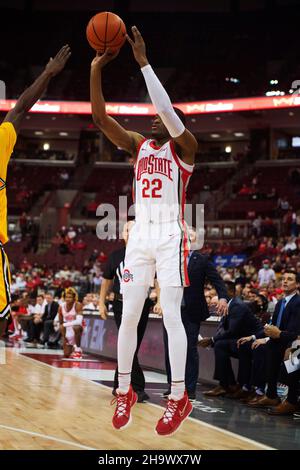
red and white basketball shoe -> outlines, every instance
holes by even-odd
[[[79,351],[73,351],[69,357],[69,358],[74,359],[82,359],[83,355],[82,357],[82,352],[81,350]]]
[[[129,390],[127,394],[121,394],[117,393],[115,398],[111,401],[111,405],[117,403],[115,411],[112,421],[113,427],[117,430],[122,430],[129,426],[132,420],[131,415],[131,409],[136,403],[138,398],[137,393],[133,390],[130,384]]]
[[[186,390],[183,398],[179,400],[175,400],[171,398],[169,398],[166,409],[163,416],[158,422],[155,430],[158,435],[163,436],[168,436],[174,434],[178,430],[182,423],[189,415],[192,411],[193,407],[189,399]]]

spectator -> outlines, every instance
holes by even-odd
[[[256,318],[246,304],[235,296],[235,285],[231,282],[226,282],[227,291],[231,299],[229,302],[228,315],[222,316],[216,335],[212,338],[204,338],[199,342],[199,346],[204,347],[212,346],[214,348],[215,360],[215,368],[214,379],[219,380],[219,385],[213,389],[203,393],[207,396],[212,397],[225,396],[228,392],[233,394],[238,391],[243,384],[243,380],[238,375],[238,386],[233,372],[230,357],[238,357],[238,350],[237,341],[240,337],[258,334],[262,332],[262,325]]]
[[[24,341],[29,342],[40,342],[40,336],[42,331],[43,325],[43,317],[45,309],[44,295],[39,295],[36,299],[36,304],[32,310],[32,319],[29,320],[28,325],[28,336],[26,340]]]
[[[46,346],[52,346],[51,342],[49,345],[49,339],[51,334],[55,333],[54,328],[54,320],[58,312],[59,304],[53,300],[53,295],[49,294],[45,295],[46,304],[43,317],[42,316],[43,326],[43,339],[41,343]]]
[[[261,233],[262,222],[262,218],[260,215],[254,219],[252,223],[253,236],[254,235],[256,237],[260,237]]]
[[[282,251],[287,253],[288,255],[292,255],[293,253],[297,251],[297,246],[293,237],[289,237],[286,243],[282,249]]]
[[[63,297],[64,301],[58,308],[58,313],[61,333],[63,338],[64,357],[70,357],[74,359],[82,359],[81,338],[83,330],[83,324],[82,305],[78,302],[77,293],[72,287],[65,290]]]
[[[86,314],[98,314],[99,316],[99,296],[90,294],[91,298],[91,301],[83,306],[83,313]]]
[[[288,211],[290,207],[287,196],[285,196],[283,197],[278,199],[278,201],[277,206],[281,213],[282,214]]]
[[[298,408],[293,396],[288,396],[284,402],[281,402],[277,394],[277,383],[282,362],[287,348],[291,346],[292,342],[295,341],[300,334],[300,317],[299,313],[300,305],[300,296],[297,291],[299,287],[300,276],[291,270],[287,270],[283,276],[282,285],[285,296],[276,306],[271,325],[266,325],[264,329],[265,338],[261,338],[261,343],[266,343],[267,385],[267,389],[266,394],[253,404],[252,406],[260,408],[268,408],[273,407],[272,414],[282,415],[293,414]]]
[[[275,281],[276,279],[275,273],[273,269],[271,268],[270,267],[270,263],[269,259],[264,259],[262,268],[259,270],[258,275],[258,279],[259,285],[260,287],[269,285],[271,281]]]
[[[66,169],[64,169],[60,172],[59,177],[62,183],[66,184],[69,180],[70,176]]]

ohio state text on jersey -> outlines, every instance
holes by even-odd
[[[151,222],[155,223],[177,221],[183,221],[186,192],[189,180],[193,170],[193,165],[189,165],[180,160],[176,153],[174,143],[171,139],[160,147],[156,146],[153,140],[149,139],[142,142],[137,157],[133,190],[133,199],[135,203],[136,217],[137,222]]]

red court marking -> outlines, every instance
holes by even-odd
[[[93,361],[97,358],[91,358],[91,362],[76,360],[73,361],[69,360],[63,360],[63,356],[59,355],[38,354],[22,353],[23,355],[58,368],[79,368],[84,369],[107,370],[115,370],[116,363],[112,361],[106,360],[95,362]],[[84,359],[88,359],[88,357],[84,357]]]

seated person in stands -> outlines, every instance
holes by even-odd
[[[238,358],[238,353],[237,340],[243,336],[254,335],[261,335],[263,330],[262,325],[249,308],[241,299],[236,297],[234,282],[225,282],[229,296],[231,299],[228,304],[228,315],[223,315],[217,329],[216,335],[211,338],[204,338],[199,341],[198,345],[205,348],[209,346],[214,347],[215,361],[215,368],[214,379],[219,380],[219,385],[213,389],[204,393],[206,396],[215,397],[236,393],[240,388],[236,381],[232,367],[231,361],[231,357]],[[240,383],[239,376],[238,383]]]
[[[83,313],[86,314],[99,314],[99,296],[95,294],[90,294],[91,297],[90,302],[86,303],[84,307],[83,308]]]
[[[29,306],[28,313],[20,317],[20,321],[23,329],[27,330],[27,339],[24,340],[27,342],[34,342],[40,340],[40,336],[42,329],[43,324],[42,321],[42,317],[44,313],[45,305],[44,295],[38,295],[36,298],[36,302],[34,306]]]
[[[298,410],[297,398],[295,400],[295,389],[297,389],[298,379],[297,374],[286,374],[286,382],[289,387],[289,393],[287,399],[282,402],[278,396],[277,389],[277,384],[281,368],[285,355],[286,351],[298,337],[300,334],[300,294],[299,296],[300,275],[292,270],[286,270],[282,279],[282,288],[285,295],[276,305],[271,324],[264,327],[264,336],[266,337],[261,339],[266,341],[266,357],[267,385],[266,394],[253,404],[248,403],[256,408],[268,408],[273,407],[269,413],[276,415],[289,415]]]
[[[45,304],[44,313],[42,318],[43,326],[43,337],[42,344],[46,346],[51,347],[56,344],[59,338],[55,339],[54,342],[50,342],[50,338],[54,333],[54,320],[58,312],[59,304],[53,300],[53,294],[47,293],[45,296],[46,306]]]
[[[238,194],[241,195],[249,195],[253,193],[253,190],[245,184],[244,183],[241,189],[240,189]]]
[[[60,325],[61,325],[60,329],[63,339],[64,358],[82,359],[81,340],[83,329],[83,324],[82,305],[78,301],[77,291],[73,288],[67,288],[63,295],[63,302],[58,311]]]

